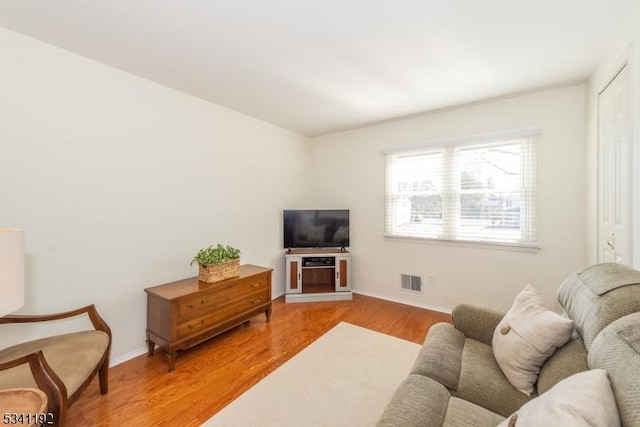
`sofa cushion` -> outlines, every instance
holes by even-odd
[[[574,322],[550,310],[535,288],[528,284],[524,290],[517,295],[512,306],[496,328],[493,337],[493,352],[498,364],[511,384],[520,391],[528,395],[533,393],[535,384],[542,365],[555,351],[557,347],[564,345],[571,337],[574,327]]]
[[[42,350],[47,363],[66,385],[68,397],[73,395],[99,364],[109,344],[109,337],[106,333],[101,331],[91,330],[49,337],[20,344],[4,349],[0,351],[0,363],[6,362]],[[38,388],[27,364],[25,364],[0,372],[0,389],[28,387]]]
[[[443,427],[478,427],[489,426],[494,427],[506,418],[486,409],[465,400],[455,397],[451,397],[449,401],[443,425]]]
[[[397,389],[377,424],[378,427],[469,427],[494,426],[502,421],[503,417],[477,405],[455,397],[451,397],[447,389],[433,379],[417,374],[410,374]]]
[[[518,408],[531,399],[513,387],[506,378],[495,360],[491,347],[476,340],[466,339],[462,355],[460,380],[457,389],[452,391],[452,395],[469,401],[501,415],[506,416],[512,413]]]
[[[601,263],[587,268],[580,273],[579,276],[584,285],[591,289],[596,295],[601,296],[613,290],[630,285],[636,284],[640,284],[640,276],[637,271],[630,268],[622,264],[614,263]]]
[[[590,368],[599,368],[604,369],[608,372],[622,421],[624,426],[640,426],[640,313],[634,313],[617,320],[605,328],[594,341],[589,352],[588,360]]]
[[[580,272],[573,274],[563,282],[558,291],[558,300],[569,317],[574,320],[576,329],[584,341],[585,346],[588,351],[593,341],[603,328],[615,320],[632,313],[640,311],[640,272],[619,264],[611,263],[605,263],[592,266]]]
[[[424,343],[414,363],[411,373],[420,374],[431,378],[437,381],[446,387],[453,390],[457,389],[459,383],[463,349],[465,341],[465,335],[461,332],[455,329],[453,325],[446,323],[439,323],[432,326],[429,330]]]
[[[579,337],[574,337],[562,347],[558,348],[554,354],[545,362],[541,369],[537,383],[537,390],[538,394],[542,394],[550,389],[560,381],[572,375],[589,369],[587,361],[587,352],[582,341]]]
[[[600,369],[584,371],[563,380],[546,393],[527,403],[514,414],[501,423],[499,427],[573,426],[578,427],[602,426],[613,427],[620,426],[620,421],[611,387],[605,370]]]

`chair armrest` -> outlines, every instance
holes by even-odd
[[[48,321],[57,320],[74,317],[84,314],[88,315],[95,329],[103,331],[108,334],[111,340],[111,330],[104,320],[99,316],[94,304],[74,310],[60,313],[41,315],[11,315],[0,317],[0,324],[21,323],[41,322]]]
[[[53,414],[53,426],[64,427],[66,421],[67,395],[67,391],[63,382],[48,364],[42,351],[38,351],[0,364],[0,371],[7,370],[24,364],[28,364],[32,375],[39,389],[43,391],[47,396],[47,411]]]
[[[454,309],[452,315],[455,328],[464,333],[467,338],[471,338],[489,345],[491,345],[495,329],[506,313],[497,310],[481,306],[465,303],[460,303]]]

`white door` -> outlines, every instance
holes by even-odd
[[[599,95],[598,130],[599,152],[598,194],[599,198],[598,227],[598,262],[614,262],[630,265],[632,257],[631,210],[631,169],[629,87],[627,66],[625,66]]]

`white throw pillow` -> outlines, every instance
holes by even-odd
[[[618,411],[613,393],[606,371],[601,369],[593,369],[573,375],[559,382],[549,390],[526,404],[499,425],[499,427],[574,426],[596,426],[617,427],[621,425]]]
[[[574,329],[574,324],[572,320],[565,318],[549,309],[538,293],[531,285],[527,285],[523,291],[518,294],[511,308],[495,329],[492,342],[494,356],[498,364],[508,380],[515,388],[528,395],[533,393],[535,384],[542,365],[555,351],[559,347],[565,344],[570,338]]]

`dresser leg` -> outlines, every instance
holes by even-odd
[[[266,310],[265,311],[266,321],[267,323],[270,322],[271,315],[272,311],[272,308],[270,307]]]
[[[148,357],[150,357],[154,355],[155,343],[151,340],[148,338],[147,337],[146,344],[147,342],[148,352]]]
[[[169,368],[168,371],[171,372],[175,369],[175,360],[177,353],[176,351],[170,351],[168,352],[167,352]]]

